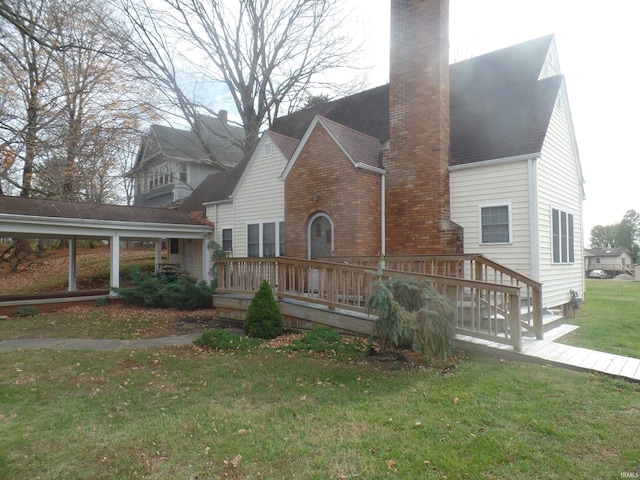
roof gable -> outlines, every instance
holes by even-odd
[[[325,130],[355,168],[362,168],[380,173],[384,173],[380,158],[380,154],[382,146],[380,141],[370,136],[323,117],[316,115],[312,121],[287,164],[282,174],[281,178],[285,180],[313,132],[317,125]]]
[[[215,203],[229,201],[240,186],[251,164],[262,148],[267,139],[271,139],[281,153],[286,159],[290,158],[298,144],[298,140],[279,134],[272,132],[265,132],[251,154],[247,154],[237,166],[232,169],[223,172],[219,172],[208,175],[201,183],[183,203],[181,208],[190,211],[204,211],[204,204]]]

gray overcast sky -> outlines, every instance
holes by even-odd
[[[452,61],[464,59],[552,33],[555,37],[561,69],[565,77],[584,177],[586,194],[584,213],[585,242],[588,247],[591,228],[595,225],[618,223],[628,209],[640,210],[640,163],[638,141],[640,134],[638,115],[640,108],[639,62],[640,36],[640,0],[479,0],[450,0],[450,36]],[[353,0],[359,18],[354,19],[354,28],[363,29],[370,62],[374,67],[369,75],[371,87],[388,82],[389,0]]]

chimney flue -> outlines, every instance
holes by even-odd
[[[448,38],[449,0],[391,0],[390,97],[390,135],[386,198],[387,210],[387,253],[392,254],[422,254],[455,253],[452,249],[451,232],[442,227],[450,224],[449,179],[448,175],[450,130],[449,101],[449,42]]]

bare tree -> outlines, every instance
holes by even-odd
[[[120,174],[116,159],[124,144],[138,137],[141,123],[149,118],[148,112],[139,108],[137,98],[147,93],[139,83],[129,81],[133,76],[122,59],[122,42],[117,36],[114,15],[104,3],[87,0],[11,0],[14,10],[32,16],[27,24],[37,26],[39,32],[46,32],[46,44],[34,40],[32,36],[1,22],[5,37],[0,47],[0,64],[12,74],[0,79],[0,143],[16,154],[16,161],[4,173],[5,181],[13,182],[25,197],[32,194],[71,200],[116,202],[120,199],[113,192],[120,190],[114,186]],[[75,45],[61,50],[55,45]]]
[[[128,17],[138,37],[132,41],[145,74],[160,86],[197,133],[197,111],[215,115],[215,109],[193,93],[207,86],[210,91],[220,84],[224,85],[240,117],[246,136],[244,150],[250,151],[257,141],[261,129],[268,125],[281,113],[297,109],[317,87],[345,93],[361,86],[361,80],[352,76],[347,82],[335,82],[335,77],[328,79],[329,73],[355,64],[354,57],[359,49],[340,25],[345,13],[339,0],[239,0],[222,2],[206,0],[123,0]],[[151,6],[160,5],[160,9]]]

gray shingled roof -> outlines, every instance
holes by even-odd
[[[621,256],[625,252],[629,253],[626,248],[596,248],[594,249],[585,249],[585,251],[589,256],[602,257],[611,257],[616,258]]]
[[[54,200],[0,195],[0,213],[29,216],[53,217],[126,222],[195,225],[202,225],[197,221],[191,218],[187,212],[175,209],[110,205],[60,201]]]
[[[379,168],[382,168],[382,162],[380,154],[382,145],[378,140],[370,136],[323,117],[320,118],[322,122],[338,142],[356,163],[360,163]]]
[[[466,60],[452,65],[450,74],[451,90],[451,165],[467,164],[492,159],[539,153],[546,134],[551,115],[562,81],[562,75],[537,80],[552,42],[552,35],[534,40]],[[331,130],[339,135],[339,142],[359,161],[376,166],[381,166],[379,158],[373,151],[389,140],[389,85],[384,85],[360,93],[312,107],[274,120],[269,133],[288,159],[317,114],[331,123]],[[185,201],[182,208],[188,211],[202,210],[202,203],[228,200],[248,161],[247,156],[237,167],[230,171],[210,175]]]
[[[451,87],[450,101],[451,109],[451,151],[450,164],[455,165],[540,152],[548,126],[552,110],[562,82],[560,75],[542,80],[538,78],[552,41],[553,36],[547,36],[451,65],[450,77]],[[316,114],[348,127],[378,139],[383,145],[389,138],[389,93],[388,84],[361,93],[316,106],[275,120],[270,130],[290,137],[301,138]]]
[[[135,167],[139,167],[143,162],[157,155],[161,155],[168,158],[191,160],[201,160],[206,158],[206,153],[196,134],[190,130],[184,130],[155,124],[150,127],[145,139],[153,140],[152,142],[144,141],[137,158]],[[199,115],[198,119],[204,127],[207,139],[207,143],[216,154],[219,161],[225,166],[234,166],[243,158],[244,152],[235,142],[228,139],[229,135],[240,141],[246,137],[242,128],[223,123],[220,119]]]

